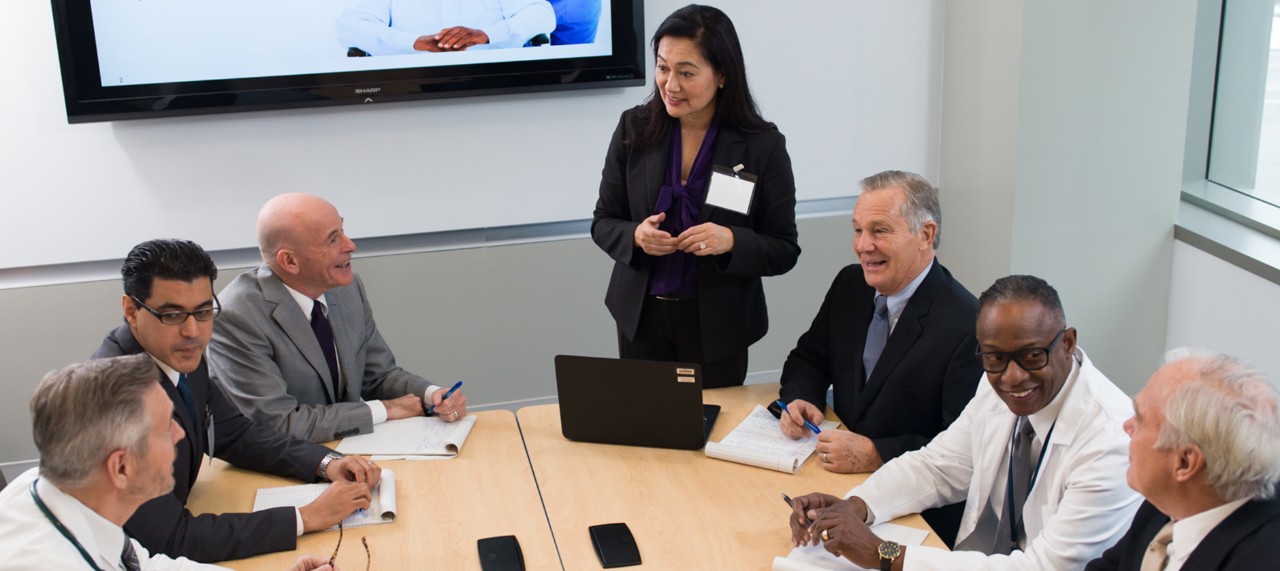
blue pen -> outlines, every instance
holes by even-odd
[[[458,381],[450,388],[442,398],[442,402],[450,397],[453,393],[459,389],[462,384],[462,381]],[[430,415],[434,414],[434,410],[435,406],[431,405],[428,410],[426,414]]]
[[[816,435],[821,433],[821,429],[808,420],[806,419],[802,419],[805,425]],[[780,405],[781,409],[789,414],[789,410],[786,404],[780,400],[775,401]]]

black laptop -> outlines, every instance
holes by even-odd
[[[695,450],[705,446],[720,410],[719,405],[703,405],[701,370],[698,364],[557,355],[555,361],[562,433],[568,439],[578,441]]]

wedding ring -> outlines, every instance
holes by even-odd
[[[820,534],[821,538],[825,541],[829,541],[830,539],[828,535],[828,531],[824,529]]]
[[[827,453],[823,452],[824,453],[820,453],[821,458],[824,463],[828,462],[828,457]]]
[[[455,419],[459,418],[459,413],[458,411],[454,411],[453,416]]]
[[[706,242],[700,242],[699,247],[700,250],[705,250],[707,247],[705,243]]]

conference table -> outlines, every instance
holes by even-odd
[[[779,493],[793,496],[818,491],[841,495],[867,476],[828,473],[812,457],[794,475],[706,457],[702,451],[672,450],[567,441],[561,434],[558,404],[524,407],[514,415],[508,411],[479,411],[476,425],[458,456],[449,460],[394,460],[379,464],[396,472],[398,517],[395,523],[347,529],[337,561],[345,571],[365,569],[365,554],[359,538],[368,537],[372,569],[481,569],[475,540],[498,535],[517,535],[528,570],[563,569],[568,571],[601,569],[587,530],[592,525],[625,522],[634,535],[643,563],[638,569],[770,569],[773,558],[790,552],[789,509]],[[250,512],[257,488],[298,484],[292,480],[240,470],[216,460],[201,473],[188,504],[194,513]],[[704,391],[704,402],[723,406],[710,440],[720,441],[755,407],[776,397],[777,383]],[[338,539],[336,530],[301,536],[297,551],[264,555],[222,564],[240,570],[285,570],[303,553],[329,557]],[[927,531],[925,521],[916,514],[894,522]],[[930,533],[924,545],[946,548],[936,534]]]
[[[381,571],[431,569],[480,570],[476,541],[483,537],[517,535],[529,571],[561,568],[514,414],[504,409],[474,413],[478,420],[457,457],[446,460],[381,460],[378,465],[396,472],[397,519],[392,523],[346,529],[336,563],[345,571],[362,571],[367,568],[361,537],[367,537],[370,550],[370,569]],[[256,489],[299,484],[295,480],[240,470],[215,459],[212,466],[202,470],[187,505],[193,513],[252,512]],[[299,538],[297,551],[269,554],[220,564],[233,569],[285,571],[304,553],[329,558],[338,540],[337,530],[306,534]]]
[[[792,547],[788,518],[792,512],[779,494],[795,496],[817,491],[841,495],[866,478],[865,474],[849,475],[826,472],[812,457],[794,475],[707,457],[703,452],[572,442],[561,436],[558,404],[526,407],[516,412],[565,570],[600,569],[587,529],[592,525],[624,522],[631,529],[646,569],[769,569],[775,556],[786,556]],[[710,439],[718,442],[745,418],[757,404],[766,404],[777,397],[777,383],[704,391],[704,403],[723,407]],[[930,529],[918,514],[894,521],[913,528]],[[946,547],[932,531],[924,545]]]

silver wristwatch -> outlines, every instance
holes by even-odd
[[[332,461],[344,457],[343,454],[331,451],[322,459],[317,468],[317,476],[320,481],[330,481],[327,475],[327,469]]]

